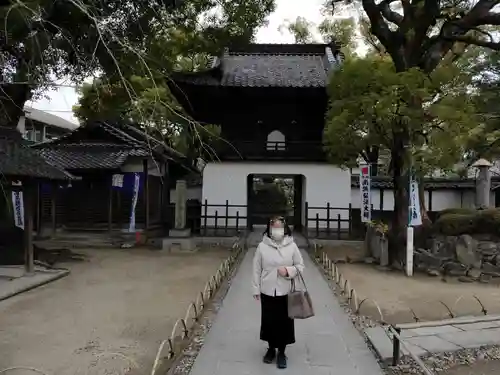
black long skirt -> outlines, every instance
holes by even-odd
[[[271,348],[283,348],[287,345],[295,343],[295,337],[294,320],[288,317],[288,311],[287,296],[269,296],[261,293],[261,318],[260,339],[267,342]]]

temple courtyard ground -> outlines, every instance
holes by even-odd
[[[0,302],[0,370],[18,366],[35,368],[48,375],[63,375],[124,374],[131,367],[133,373],[149,373],[160,342],[168,337],[176,320],[184,315],[188,305],[197,295],[222,262],[229,254],[228,250],[213,248],[190,254],[168,254],[157,250],[139,249],[91,249],[77,251],[86,255],[86,261],[58,264],[58,266],[70,269],[70,275],[57,281]],[[16,370],[16,374],[33,374],[27,370]]]
[[[326,246],[322,249],[327,253],[330,259],[341,261],[338,265],[340,271],[355,289],[360,300],[367,298],[375,300],[382,310],[385,321],[392,324],[414,322],[412,310],[421,321],[440,320],[450,318],[446,304],[455,316],[478,316],[483,315],[481,306],[474,296],[478,298],[490,314],[500,315],[500,284],[494,280],[488,284],[459,282],[457,277],[448,277],[444,279],[438,276],[429,276],[425,274],[417,273],[411,278],[406,276],[400,271],[383,271],[378,269],[376,265],[360,263],[345,263],[346,259],[350,261],[356,261],[363,258],[363,249],[358,245],[342,245],[338,246]],[[361,313],[375,319],[379,319],[379,314],[372,302],[367,300],[362,307]]]

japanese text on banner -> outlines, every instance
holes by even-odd
[[[367,222],[371,221],[371,193],[370,166],[362,165],[364,166],[360,166],[360,188],[361,204],[360,206],[361,210],[361,222]]]
[[[409,195],[410,199],[409,210],[409,226],[418,226],[422,224],[421,214],[420,209],[419,192],[418,183],[413,175],[410,180],[409,190],[410,189]]]
[[[12,191],[12,201],[14,217],[14,222],[15,226],[24,229],[24,209],[23,192],[21,191]]]
[[[133,195],[131,205],[130,223],[129,226],[129,233],[131,233],[135,232],[136,226],[136,208],[139,190],[139,187],[140,177],[138,173],[134,173],[134,178]]]

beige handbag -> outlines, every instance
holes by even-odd
[[[304,290],[297,290],[296,287],[295,279],[291,279],[291,290],[288,296],[288,314],[289,318],[294,319],[306,319],[314,316],[314,311],[311,298],[306,286],[304,279],[301,272],[297,268],[297,274],[301,281],[304,286]]]

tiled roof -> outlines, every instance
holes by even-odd
[[[117,145],[107,144],[65,144],[53,147],[39,149],[38,152],[42,157],[53,165],[62,168],[70,170],[81,169],[116,169],[120,167],[124,164],[128,157],[133,156],[149,156],[146,150],[140,149],[117,147]]]
[[[21,134],[15,129],[0,127],[0,174],[4,176],[17,177],[28,177],[45,179],[62,180],[74,179],[75,177],[69,173],[50,164],[22,142]]]
[[[239,87],[325,87],[328,80],[328,73],[338,62],[333,54],[337,54],[335,46],[324,44],[287,45],[253,44],[240,49],[229,50],[220,58],[215,58],[212,69],[204,72],[190,73],[178,73],[173,76],[174,81],[191,83],[198,85],[205,85]]]
[[[424,181],[424,189],[474,189],[476,185],[475,179],[446,178],[426,178]],[[393,185],[392,178],[383,176],[374,176],[371,181],[371,187],[379,189],[392,189]],[[351,187],[359,187],[359,176],[351,176]],[[492,179],[491,187],[494,189],[500,185],[500,181]]]
[[[72,132],[54,140],[30,146],[39,152],[50,163],[59,167],[71,170],[80,169],[116,169],[123,165],[128,157],[145,157],[153,155],[181,162],[186,162],[185,157],[181,154],[140,130],[124,124],[114,124],[103,122],[98,122],[85,125]],[[97,130],[103,130],[99,136],[93,135]]]

